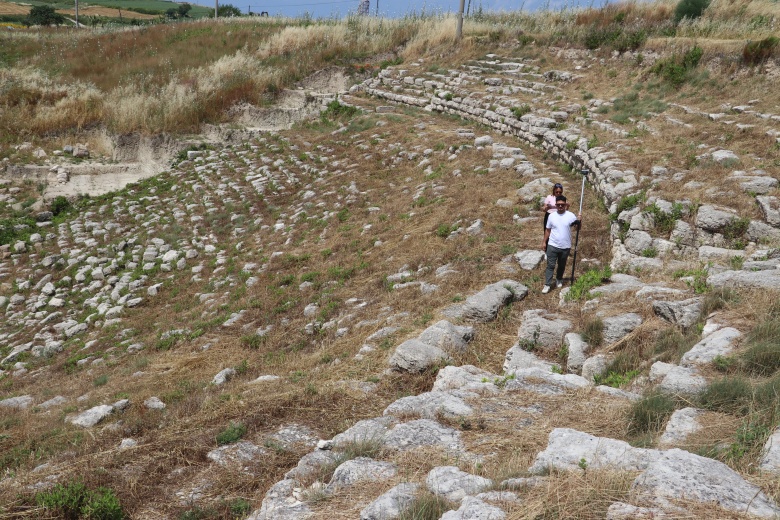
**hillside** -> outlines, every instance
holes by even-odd
[[[208,22],[82,35],[80,42],[115,60],[88,70],[61,44],[67,35],[4,36],[0,76],[2,146],[0,264],[0,385],[0,518],[341,518],[774,518],[780,515],[778,401],[780,358],[778,343],[780,124],[777,51],[769,36],[777,21],[776,4],[752,2],[737,16],[715,1],[699,19],[670,27],[674,4],[609,6],[584,12],[500,15],[467,22],[464,42],[453,45],[453,19],[300,23],[296,20]],[[540,201],[558,181],[583,221],[572,285],[570,260],[563,287],[544,295]],[[747,40],[769,42],[766,60],[744,52]],[[618,41],[642,27],[647,32],[627,49]],[[617,29],[621,32],[594,47],[593,38]],[[126,51],[149,48],[146,61]]]

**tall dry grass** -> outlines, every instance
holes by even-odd
[[[0,125],[5,143],[82,131],[100,125],[113,132],[193,132],[202,124],[227,121],[230,106],[241,102],[260,104],[272,100],[278,92],[315,71],[328,66],[366,63],[376,56],[399,54],[408,61],[424,56],[447,57],[477,52],[483,44],[493,46],[521,39],[542,44],[583,45],[591,32],[609,28],[653,38],[653,48],[664,49],[671,33],[706,45],[706,40],[717,42],[716,49],[737,53],[747,39],[759,39],[776,32],[778,21],[776,3],[769,0],[734,1],[714,0],[701,18],[672,25],[675,0],[661,0],[652,3],[623,2],[598,8],[553,10],[531,13],[523,11],[495,13],[480,12],[466,19],[463,44],[453,47],[456,21],[454,15],[410,16],[399,20],[352,17],[342,20],[259,19],[211,20],[119,30],[18,32],[0,35],[0,47],[7,50],[3,59],[12,67],[0,69]]]

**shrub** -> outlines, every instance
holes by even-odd
[[[600,27],[594,24],[585,35],[583,43],[587,49],[594,50],[611,43],[618,39],[622,34],[622,29],[618,26]]]
[[[767,376],[772,375],[780,369],[780,320],[768,320],[755,326],[747,338],[748,347],[739,357],[741,370],[752,375]]]
[[[744,379],[740,377],[728,377],[712,382],[703,393],[699,395],[698,400],[701,407],[709,410],[742,415],[746,414],[750,408],[752,397],[752,389],[750,384]]]
[[[586,320],[582,333],[583,340],[587,342],[590,347],[593,348],[600,346],[603,342],[603,335],[604,325],[602,319],[597,317],[587,321]]]
[[[709,6],[711,0],[681,0],[676,6],[674,14],[674,19],[675,23],[679,23],[683,18],[694,19],[700,17],[705,9]]]
[[[752,65],[758,65],[763,63],[773,56],[780,45],[780,38],[771,36],[761,40],[748,42],[743,49],[742,55],[745,63]]]
[[[727,303],[736,301],[737,297],[736,293],[731,288],[717,288],[706,294],[702,303],[701,316],[705,317],[712,313],[724,307]]]
[[[676,221],[682,217],[683,208],[681,204],[677,203],[673,204],[672,211],[668,213],[664,211],[654,203],[650,206],[646,208],[646,211],[653,216],[654,227],[659,233],[666,234],[670,233],[674,228]]]
[[[730,221],[722,230],[722,232],[725,238],[731,240],[742,237],[746,232],[750,224],[750,219],[746,218],[737,218]]]
[[[677,55],[672,56],[663,60],[659,60],[650,70],[654,73],[660,76],[666,81],[674,86],[679,86],[686,82],[689,76],[689,72],[696,68],[703,54],[701,47],[695,46],[681,56]]]
[[[634,403],[631,407],[629,413],[629,432],[636,435],[655,432],[660,430],[676,408],[676,404],[673,398],[665,394],[659,393],[655,393],[646,396],[641,400]]]
[[[398,520],[438,520],[447,511],[457,509],[457,505],[440,496],[427,492],[416,497],[413,503],[398,516]]]
[[[531,112],[531,108],[528,104],[524,103],[516,107],[513,107],[510,109],[515,117],[519,120],[522,116]]]
[[[62,518],[66,520],[75,520],[81,518],[87,518],[93,520],[120,520],[124,518],[124,513],[118,499],[110,489],[101,487],[95,490],[90,490],[82,482],[76,481],[65,485],[57,484],[52,490],[39,493],[34,497],[38,505],[56,514],[58,518]]]
[[[63,196],[56,196],[52,201],[50,205],[50,210],[54,216],[56,216],[70,209],[71,205],[67,198]]]
[[[231,422],[228,427],[217,435],[216,440],[217,444],[221,446],[235,442],[241,439],[246,433],[247,429],[245,425],[239,422],[235,423]]]
[[[331,119],[350,118],[356,116],[360,111],[358,108],[341,104],[338,100],[332,100],[327,106],[325,111],[321,115],[321,119]]]
[[[654,344],[654,352],[658,360],[663,362],[676,363],[680,360],[683,354],[689,350],[699,339],[697,334],[693,331],[685,334],[675,327],[670,327],[659,332],[656,337]]]
[[[630,195],[622,198],[619,202],[616,211],[618,215],[623,211],[632,209],[644,200],[644,191],[639,193]]]

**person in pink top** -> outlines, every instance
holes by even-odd
[[[555,183],[552,190],[552,194],[546,197],[543,202],[542,209],[545,213],[543,221],[543,230],[546,229],[547,222],[550,214],[555,213],[556,211],[556,196],[563,196],[563,186],[559,183]],[[568,206],[565,208],[568,210]]]

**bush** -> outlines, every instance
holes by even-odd
[[[644,200],[645,196],[644,192],[640,192],[640,193],[629,195],[619,200],[616,211],[618,215],[623,211],[632,209],[642,202]]]
[[[651,69],[651,72],[660,76],[666,81],[670,83],[674,86],[679,86],[686,82],[689,76],[689,72],[696,68],[703,54],[703,50],[697,46],[694,47],[681,56],[677,55],[672,56],[663,60],[659,60]]]
[[[583,340],[592,348],[599,347],[603,342],[603,333],[604,325],[602,319],[597,317],[596,318],[586,321],[583,328],[582,335]]]
[[[50,210],[54,216],[56,216],[70,209],[71,205],[67,198],[63,196],[56,196],[52,201],[50,205]]]
[[[694,331],[684,334],[676,327],[670,327],[659,332],[655,338],[654,349],[654,353],[659,361],[671,363],[678,363],[684,353],[688,351],[700,339]]]
[[[516,107],[513,107],[510,109],[515,117],[519,120],[522,116],[531,112],[531,108],[528,104],[524,103]]]
[[[780,45],[780,39],[771,35],[770,37],[757,41],[751,41],[747,43],[743,49],[742,55],[745,63],[752,65],[758,65],[763,63],[773,56]]]
[[[584,44],[589,50],[594,50],[612,43],[619,39],[622,35],[623,31],[621,27],[613,25],[606,27],[600,27],[596,25],[593,25],[584,36]]]
[[[217,435],[216,440],[217,444],[221,446],[235,442],[241,439],[246,433],[247,429],[245,425],[239,422],[234,424],[232,421],[228,427]]]
[[[676,406],[675,400],[666,394],[656,393],[647,396],[641,400],[634,403],[629,412],[629,432],[636,435],[656,432],[660,431],[668,419],[675,410]]]
[[[701,316],[705,317],[712,313],[725,307],[728,303],[737,301],[737,295],[731,288],[717,288],[707,293],[704,298],[702,303]]]
[[[30,12],[25,22],[29,25],[39,25],[43,26],[58,25],[62,25],[65,21],[63,14],[56,13],[54,7],[47,5],[38,5],[31,7]]]
[[[702,394],[698,397],[699,405],[703,408],[714,411],[741,415],[745,415],[750,409],[752,398],[752,388],[748,381],[740,377],[727,377],[712,382]]]
[[[332,100],[327,106],[325,111],[321,115],[321,119],[330,120],[355,117],[360,111],[358,108],[341,104],[338,100]]]
[[[398,520],[438,520],[447,511],[457,509],[457,505],[440,496],[427,492],[416,497],[413,503],[398,516]]]
[[[674,19],[675,23],[679,23],[683,18],[694,19],[700,17],[705,9],[709,6],[711,0],[681,0],[677,5],[674,14]]]
[[[748,348],[739,356],[741,370],[749,374],[761,376],[771,376],[780,369],[780,320],[770,320],[757,324],[747,337]]]
[[[58,518],[62,518],[66,520],[75,520],[81,518],[86,518],[92,520],[120,520],[124,518],[124,513],[118,499],[110,489],[101,487],[96,490],[89,490],[82,482],[76,481],[66,485],[58,484],[50,491],[38,493],[35,498],[38,505],[56,514]]]

